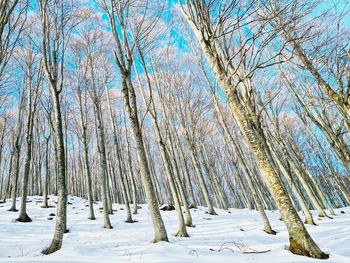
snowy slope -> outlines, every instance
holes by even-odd
[[[56,213],[56,208],[41,209],[41,197],[29,197],[28,210],[33,223],[17,223],[15,219],[19,213],[9,212],[10,202],[0,205],[0,262],[75,262],[153,262],[221,262],[266,262],[270,263],[295,262],[325,262],[350,263],[350,207],[336,210],[337,216],[333,219],[314,219],[319,226],[307,226],[310,233],[324,251],[330,254],[330,259],[325,261],[312,259],[291,254],[285,247],[288,243],[288,236],[283,224],[279,219],[279,212],[267,212],[274,230],[278,231],[277,236],[268,235],[261,230],[262,226],[259,215],[256,211],[250,211],[246,209],[230,209],[230,212],[217,209],[218,216],[212,216],[205,214],[205,208],[192,209],[193,222],[197,227],[188,229],[191,238],[180,238],[174,237],[177,228],[175,211],[161,211],[167,228],[170,243],[163,242],[155,244],[150,243],[153,236],[153,231],[146,204],[142,206],[138,214],[133,217],[139,222],[132,224],[124,223],[125,213],[122,205],[114,204],[113,208],[117,210],[111,217],[111,221],[114,227],[111,231],[102,227],[102,215],[99,211],[100,204],[95,204],[96,221],[87,220],[87,209],[85,200],[77,197],[69,197],[68,214],[68,225],[70,233],[65,234],[63,246],[61,250],[49,256],[44,256],[39,252],[49,245],[52,237],[55,223],[54,216],[49,216],[50,213]],[[262,251],[271,250],[260,254],[242,252]],[[51,196],[50,202],[53,206],[55,198]],[[345,210],[345,215],[339,212]]]

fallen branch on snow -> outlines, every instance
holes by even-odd
[[[229,244],[232,244],[236,247],[244,254],[257,254],[266,253],[271,251],[270,249],[266,250],[258,250],[251,248],[247,247],[244,243],[240,243],[233,241],[231,242],[226,242],[222,244],[218,250],[217,250],[210,248],[211,251],[215,251],[220,252],[224,250],[230,250],[231,252],[235,252],[235,250],[225,245]]]

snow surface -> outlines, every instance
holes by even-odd
[[[330,260],[318,260],[295,255],[286,250],[288,243],[288,235],[277,211],[271,211],[267,212],[273,227],[279,233],[275,236],[269,235],[262,231],[262,224],[258,212],[245,209],[216,210],[219,215],[215,216],[205,214],[205,208],[191,209],[194,224],[196,228],[187,228],[191,238],[178,238],[174,236],[177,226],[175,211],[161,211],[171,241],[154,244],[150,242],[153,237],[153,230],[147,206],[143,205],[138,214],[132,216],[139,222],[131,224],[125,223],[125,212],[122,205],[114,204],[113,209],[118,210],[110,216],[114,229],[103,229],[102,214],[99,209],[102,205],[98,202],[94,207],[97,220],[93,221],[87,219],[88,208],[86,200],[76,197],[69,197],[68,214],[68,226],[70,233],[65,234],[62,249],[55,253],[44,257],[40,252],[50,244],[53,235],[55,220],[47,220],[56,217],[48,215],[56,212],[56,208],[41,209],[41,196],[29,197],[27,203],[29,214],[33,221],[32,223],[20,223],[15,221],[19,213],[9,212],[10,201],[0,205],[0,262],[60,262],[64,263],[93,262],[150,262],[154,263],[163,262],[211,262],[236,262],[266,262],[270,263],[297,262],[325,262],[350,263],[350,207],[335,210],[337,214],[334,219],[314,219],[319,226],[306,226],[314,239],[326,253],[330,253]],[[55,205],[56,197],[50,196],[50,205]],[[242,252],[262,251],[271,250],[265,253],[244,253]],[[339,213],[344,210],[345,214]]]

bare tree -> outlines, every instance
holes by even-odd
[[[142,50],[141,52],[141,47],[137,44],[139,54],[142,67],[145,74],[146,82],[148,89],[150,100],[149,105],[149,112],[153,121],[153,125],[155,129],[155,133],[157,142],[159,147],[161,156],[168,182],[170,186],[171,195],[174,201],[177,214],[179,227],[176,236],[183,237],[187,237],[189,236],[187,232],[180,201],[178,188],[182,186],[178,186],[177,188],[176,183],[175,176],[173,173],[173,168],[172,168],[168,151],[166,148],[166,143],[163,138],[160,128],[157,116],[157,112],[155,106],[152,93],[152,86],[150,77],[146,65],[145,58]],[[139,81],[141,93],[144,100],[146,105],[147,103],[146,98],[143,90],[141,84],[138,72],[136,66],[135,71],[137,75]]]
[[[81,39],[84,35],[83,31],[81,36],[75,39],[72,45],[71,49],[72,55],[73,53],[72,60],[75,66],[70,76],[75,95],[77,97],[79,117],[78,126],[79,131],[77,132],[82,143],[83,149],[83,165],[85,173],[86,179],[87,189],[87,193],[89,208],[89,219],[95,220],[95,217],[93,207],[93,200],[91,166],[89,159],[90,158],[89,143],[91,136],[89,136],[89,106],[88,99],[89,83],[90,81],[88,77],[88,65],[86,55],[86,43],[82,42]],[[87,21],[91,21],[88,18]]]
[[[40,94],[40,87],[42,84],[43,77],[43,73],[41,67],[41,59],[40,55],[35,53],[34,48],[35,45],[30,35],[32,32],[28,31],[26,36],[27,40],[25,44],[25,48],[24,52],[20,54],[24,58],[19,60],[19,64],[22,64],[25,78],[25,84],[27,87],[27,112],[26,135],[26,151],[24,169],[22,189],[22,197],[21,206],[19,214],[17,221],[22,222],[31,222],[31,218],[27,214],[26,207],[28,191],[28,182],[30,169],[32,158],[32,150],[33,133],[35,112],[36,112]]]
[[[273,37],[265,33],[264,26],[249,19],[256,11],[255,4],[250,4],[248,8],[238,1],[230,1],[220,4],[216,1],[210,4],[202,1],[192,0],[180,5],[183,14],[197,39],[206,60],[221,88],[227,97],[231,111],[234,116],[247,144],[253,153],[261,173],[271,192],[289,233],[290,244],[289,248],[291,252],[316,258],[328,258],[328,255],[322,252],[310,236],[297,213],[280,179],[262,127],[259,114],[256,107],[253,77],[256,70],[275,64],[280,52],[266,58],[263,52]],[[236,43],[228,43],[229,36],[238,33],[238,46],[232,46]],[[243,28],[248,27],[255,30],[252,36],[245,34]]]
[[[24,88],[18,90],[19,98],[17,112],[17,118],[16,127],[13,133],[13,144],[12,149],[10,166],[9,177],[11,176],[11,196],[12,202],[11,207],[9,211],[17,212],[16,206],[17,188],[19,169],[20,155],[20,151],[22,143],[22,136],[24,108],[25,95]]]
[[[149,210],[150,209],[155,235],[153,242],[168,241],[166,230],[158,207],[146,154],[142,133],[142,128],[139,120],[136,99],[136,93],[131,78],[132,65],[134,61],[135,43],[142,42],[146,36],[150,34],[159,21],[160,15],[158,9],[157,3],[151,7],[149,2],[144,5],[138,5],[132,1],[119,1],[111,0],[108,2],[104,0],[102,6],[108,16],[116,46],[116,51],[114,51],[115,60],[118,66],[122,80],[122,93],[124,105],[130,120],[136,145],[138,162],[143,185],[145,188]],[[142,20],[138,17],[141,13]]]
[[[94,111],[96,118],[98,145],[100,164],[100,171],[102,174],[101,178],[102,196],[104,220],[104,228],[112,228],[108,214],[111,212],[109,192],[108,183],[108,173],[105,128],[102,109],[102,97],[104,93],[104,87],[109,84],[111,73],[111,67],[106,58],[95,52],[103,51],[102,42],[98,41],[103,37],[103,32],[98,30],[93,32],[88,32],[86,36],[86,52],[88,68],[91,85],[91,90],[90,94],[94,107]]]
[[[61,248],[63,239],[63,234],[67,231],[66,226],[66,211],[67,201],[66,178],[66,169],[65,150],[63,132],[63,122],[62,118],[60,96],[62,92],[64,84],[64,65],[65,53],[71,32],[79,20],[79,18],[74,1],[46,0],[40,0],[39,2],[42,33],[42,45],[43,67],[49,87],[54,110],[54,120],[55,144],[57,163],[57,184],[58,200],[56,224],[54,236],[51,245],[42,252],[45,254],[50,254],[55,252]]]
[[[5,1],[1,1],[0,6],[0,109],[2,109],[2,105],[8,94],[8,89],[12,81],[11,75],[13,71],[13,67],[9,66],[9,63],[15,49],[18,41],[25,26],[25,23],[27,18],[28,0],[7,0]]]

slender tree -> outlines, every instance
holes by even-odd
[[[79,17],[73,1],[60,1],[40,0],[39,2],[42,35],[42,46],[43,66],[46,77],[48,83],[52,101],[53,102],[54,118],[55,145],[57,165],[57,187],[58,199],[56,225],[53,239],[49,247],[42,252],[45,254],[50,254],[55,252],[61,248],[63,239],[63,234],[67,231],[66,226],[67,193],[66,184],[66,168],[65,145],[63,133],[63,122],[61,110],[61,100],[60,96],[63,90],[64,84],[64,64],[65,54],[70,35],[72,30],[79,21]]]
[[[160,15],[157,10],[154,17],[147,17],[151,11],[148,1],[145,6],[140,6],[140,10],[137,10],[138,5],[132,5],[132,1],[119,2],[112,0],[108,3],[104,0],[102,6],[108,16],[116,46],[116,51],[114,51],[115,58],[122,80],[122,93],[124,105],[130,121],[136,145],[138,162],[143,185],[145,189],[148,204],[151,214],[154,230],[155,237],[153,242],[168,241],[167,234],[158,206],[151,177],[151,173],[147,159],[143,136],[138,115],[138,110],[136,100],[136,94],[131,77],[132,64],[134,63],[134,43],[138,43],[137,39],[142,40],[153,31],[151,30],[157,25]],[[138,19],[138,14],[143,14],[143,19]],[[131,14],[129,10],[135,8]]]
[[[221,88],[227,97],[231,111],[237,122],[246,142],[253,153],[262,174],[272,194],[281,214],[289,233],[290,251],[296,254],[317,258],[328,258],[329,256],[321,251],[309,234],[292,204],[291,200],[286,192],[278,175],[271,151],[269,149],[265,135],[252,97],[254,84],[252,79],[255,71],[260,68],[263,68],[272,64],[279,53],[265,59],[261,56],[266,44],[262,41],[263,44],[246,41],[246,38],[240,39],[241,47],[231,53],[229,48],[225,48],[217,39],[225,40],[225,34],[231,34],[236,31],[240,33],[240,24],[245,22],[246,16],[254,13],[255,5],[251,5],[245,12],[240,13],[234,10],[240,10],[241,3],[235,1],[231,1],[226,5],[219,5],[219,10],[210,10],[218,5],[208,4],[201,1],[193,0],[195,1],[186,1],[185,4],[180,3],[182,12],[197,39],[209,66],[212,70]],[[233,58],[239,56],[238,65],[233,65]],[[237,17],[232,24],[230,17],[236,12]],[[236,24],[237,31],[230,29]],[[229,28],[226,21],[230,21]],[[259,30],[255,38],[259,37]],[[245,62],[249,63],[247,68]],[[255,25],[251,23],[251,28]],[[263,38],[268,41],[263,34]]]

